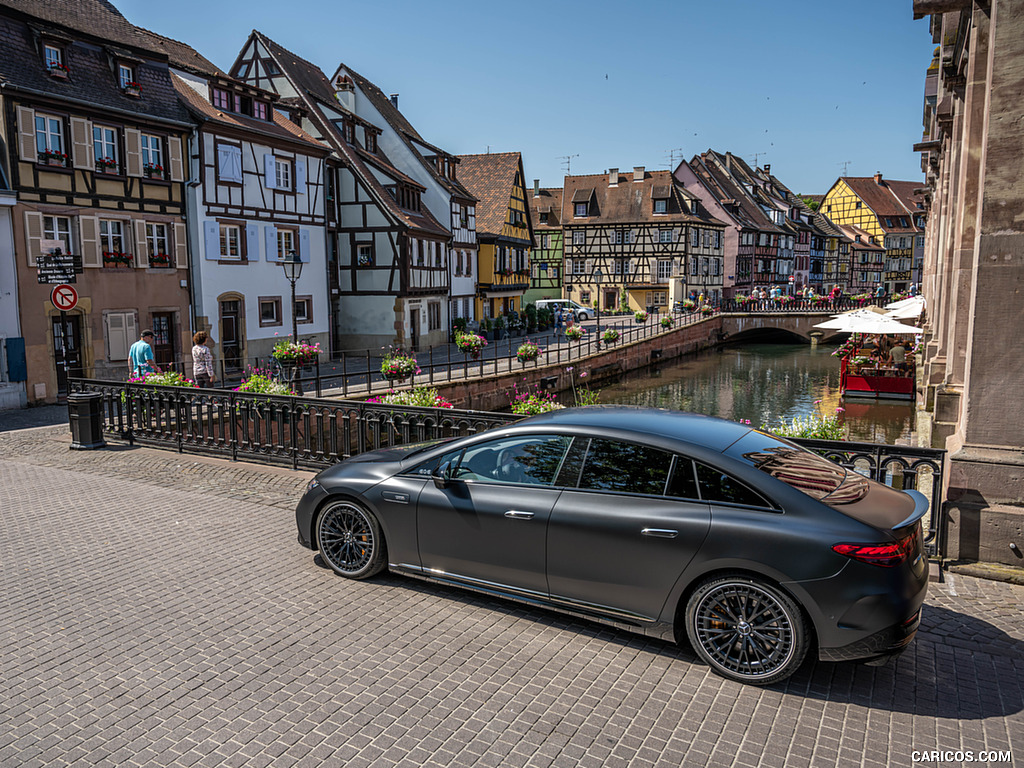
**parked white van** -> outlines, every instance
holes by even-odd
[[[553,311],[556,306],[561,306],[564,312],[571,312],[574,319],[578,321],[583,321],[588,320],[595,316],[593,308],[585,307],[571,300],[565,299],[541,299],[535,302],[535,305],[538,310],[547,308]]]

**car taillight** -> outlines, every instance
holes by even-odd
[[[845,543],[833,545],[832,549],[839,554],[870,564],[885,567],[894,567],[913,555],[916,550],[917,534],[917,528],[913,532],[896,542],[887,544],[867,544]]]

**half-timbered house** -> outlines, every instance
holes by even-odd
[[[145,326],[154,329],[156,358],[163,366],[180,365],[189,343],[189,274],[185,218],[184,149],[191,123],[174,90],[166,57],[108,3],[97,0],[77,0],[74,4],[22,0],[0,3],[0,36],[4,41],[4,55],[0,59],[0,98],[13,187],[19,199],[13,217],[21,324],[24,338],[28,400],[51,402],[66,391],[69,375],[126,378],[128,348]],[[81,270],[74,276],[79,303],[64,315],[49,301],[52,286],[41,282],[57,251],[75,256]]]
[[[194,280],[193,301],[196,328],[206,330],[216,344],[216,357],[226,374],[268,357],[275,342],[292,334],[293,314],[299,338],[329,349],[329,303],[324,221],[324,190],[325,158],[331,152],[276,109],[277,96],[229,77],[185,44],[147,32],[168,55],[176,91],[198,127],[191,137],[189,149],[192,183],[189,188],[190,230]],[[291,306],[290,286],[279,264],[293,252],[305,264],[296,285],[295,307]]]
[[[476,228],[479,247],[479,260],[477,274],[477,318],[495,318],[522,309],[522,298],[529,286],[530,254],[533,243],[532,225],[527,208],[523,166],[520,152],[459,155],[460,179],[476,200]]]
[[[422,202],[438,222],[446,225],[452,236],[442,255],[443,261],[449,266],[450,298],[448,311],[450,318],[475,319],[475,306],[477,249],[475,199],[460,181],[458,175],[459,158],[426,141],[398,108],[399,94],[385,95],[380,88],[345,64],[340,64],[332,78],[337,100],[351,112],[382,130],[375,141],[393,164],[423,185]]]
[[[702,294],[713,302],[721,297],[723,270],[722,258],[725,224],[710,214],[697,198],[675,182],[671,171],[648,171],[636,166],[631,174],[620,174],[616,167],[603,175],[565,176],[561,217],[563,226],[566,296],[582,304],[598,304],[602,311],[662,309],[670,302],[670,280],[680,278],[684,286],[683,293]]]
[[[528,195],[527,202],[534,233],[535,244],[531,254],[530,286],[524,296],[524,302],[529,303],[546,298],[565,298],[563,291],[563,237],[561,225],[562,188],[541,188],[535,179],[532,193]]]
[[[278,108],[310,135],[331,147],[337,162],[328,162],[327,196],[328,262],[337,267],[337,280],[331,274],[331,312],[337,351],[396,345],[414,350],[448,340],[444,309],[449,297],[449,269],[443,258],[452,235],[422,202],[425,186],[394,166],[378,141],[383,129],[347,108],[322,70],[254,30],[238,55],[229,75],[279,96]]]
[[[885,263],[885,249],[872,234],[854,225],[834,225],[842,232],[848,242],[849,254],[849,267],[847,280],[843,282],[837,279],[835,283],[840,285],[845,290],[853,294],[869,292],[873,292],[882,280]]]

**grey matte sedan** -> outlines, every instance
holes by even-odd
[[[928,580],[920,524],[928,501],[917,491],[901,492],[862,477],[785,440],[737,423],[687,413],[620,406],[596,406],[556,411],[466,438],[357,455],[324,471],[311,481],[296,510],[299,543],[320,552],[333,571],[352,579],[369,578],[385,569],[550,607],[681,642],[686,638],[699,656],[719,675],[745,683],[768,684],[790,677],[812,649],[822,661],[879,661],[903,651],[916,634]]]

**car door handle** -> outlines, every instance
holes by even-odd
[[[645,536],[665,538],[675,538],[678,534],[678,530],[667,529],[645,528],[640,532]]]
[[[529,520],[534,518],[535,514],[534,512],[514,510],[509,510],[504,513],[504,516],[509,518]]]

